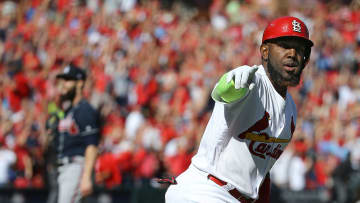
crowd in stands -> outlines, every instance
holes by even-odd
[[[360,171],[360,4],[357,0],[292,0],[288,1],[252,0],[175,1],[107,0],[34,0],[30,1],[1,1],[0,7],[0,187],[31,188],[42,188],[46,186],[47,161],[47,132],[45,124],[48,117],[54,110],[57,91],[55,75],[70,62],[86,70],[88,77],[84,91],[91,104],[100,111],[103,118],[102,136],[99,155],[95,169],[95,181],[97,185],[110,189],[126,185],[135,186],[156,177],[167,175],[178,175],[187,168],[194,154],[212,110],[213,102],[209,95],[220,76],[232,68],[247,64],[261,64],[259,48],[263,31],[268,22],[281,15],[292,15],[300,18],[308,25],[311,39],[314,43],[309,64],[305,70],[300,86],[289,89],[297,105],[298,115],[296,130],[291,143],[271,172],[273,183],[279,187],[298,191],[321,188],[334,189],[334,181],[347,183],[352,179],[349,174]]]

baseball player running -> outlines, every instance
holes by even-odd
[[[97,154],[97,147],[99,140],[99,115],[83,97],[82,92],[86,78],[85,72],[79,68],[72,65],[65,67],[64,72],[58,75],[60,93],[60,105],[65,114],[59,121],[57,130],[59,131],[56,138],[57,146],[58,170],[59,173],[58,178],[58,203],[68,203],[79,202],[81,198],[92,193],[92,185],[91,176]]]
[[[309,40],[309,35],[307,27],[300,19],[293,17],[281,17],[271,22],[264,31],[260,49],[262,65],[246,66],[238,67],[223,75],[212,91],[212,97],[215,101],[213,112],[203,135],[197,154],[193,157],[192,162],[188,169],[176,178],[175,184],[170,185],[166,193],[165,198],[167,203],[190,202],[269,202],[270,192],[270,185],[269,170],[280,156],[291,139],[295,129],[297,114],[295,105],[291,96],[287,91],[287,87],[298,85],[303,70],[308,63],[313,42]]]

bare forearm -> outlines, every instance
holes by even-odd
[[[85,162],[84,169],[83,178],[90,178],[91,176],[92,171],[97,157],[97,147],[93,145],[89,145],[86,149],[85,154]]]
[[[32,178],[33,174],[32,163],[32,161],[29,156],[26,156],[24,161],[25,165],[25,177],[28,179]]]

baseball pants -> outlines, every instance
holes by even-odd
[[[58,196],[58,203],[76,203],[80,202],[81,198],[81,195],[79,190],[80,182],[83,170],[84,162],[84,160],[78,160],[75,162],[69,163],[59,167],[58,170],[59,171],[58,182],[59,191]]]
[[[207,177],[208,173],[203,172],[198,169],[195,166],[191,165],[188,169],[176,178],[177,184],[169,187],[165,195],[165,199],[166,203],[217,203],[221,202],[228,203],[239,203],[239,201],[232,196],[229,192],[215,183]]]

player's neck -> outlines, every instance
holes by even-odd
[[[74,99],[72,105],[75,106],[79,103],[82,99],[83,98],[81,94],[77,94]]]
[[[271,80],[271,77],[270,80],[276,91],[285,99],[286,99],[287,89],[287,87],[285,86],[278,85],[277,83]]]
[[[72,107],[76,106],[82,99],[83,98],[82,94],[79,94],[77,93],[74,98],[73,100],[67,100],[61,103],[61,109],[65,112],[69,111]]]
[[[271,77],[268,69],[267,64],[268,63],[264,62],[262,64],[268,77],[272,84],[274,88],[279,94],[281,96],[285,99],[286,99],[287,90],[287,86],[282,85],[277,82]]]
[[[277,93],[279,93],[279,94],[282,98],[286,99],[287,90],[287,86],[286,86],[279,84],[279,82],[275,79],[274,81],[274,79],[269,72],[269,70],[267,62],[263,60],[262,62],[262,66],[264,67],[266,74],[268,77],[270,81]]]

